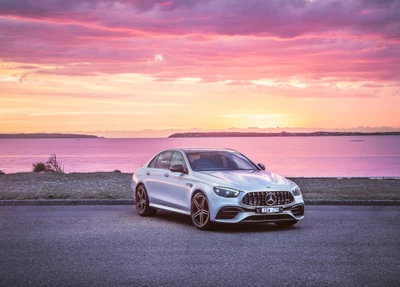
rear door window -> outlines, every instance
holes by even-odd
[[[157,168],[164,169],[168,169],[170,164],[173,152],[171,151],[165,151],[159,154],[158,159],[155,167]]]
[[[150,163],[148,167],[151,168],[155,168],[159,157],[159,155],[157,155]]]

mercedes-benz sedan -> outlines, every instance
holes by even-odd
[[[218,149],[179,148],[165,150],[158,153],[134,173],[131,186],[133,199],[136,203],[136,210],[140,216],[152,216],[159,209],[190,215],[194,226],[202,230],[210,229],[213,222],[227,223],[266,222],[272,222],[280,226],[290,226],[295,224],[304,217],[304,201],[299,187],[293,182],[280,176],[266,171],[264,164],[256,164],[240,153],[231,149]]]

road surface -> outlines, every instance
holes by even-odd
[[[332,206],[306,206],[306,219],[294,227],[282,229],[272,226],[219,226],[217,230],[208,232],[199,231],[191,225],[190,218],[167,212],[159,212],[155,218],[141,218],[128,206],[2,206],[0,210],[0,286],[242,286],[400,286],[400,207]]]

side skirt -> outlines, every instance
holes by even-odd
[[[169,207],[163,205],[151,203],[149,205],[152,207],[163,210],[170,211],[183,214],[188,215],[190,215],[190,212],[188,211],[175,208]]]

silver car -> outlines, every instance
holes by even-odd
[[[267,171],[262,163],[257,165],[242,154],[232,149],[218,149],[178,148],[161,151],[134,173],[131,186],[133,199],[136,203],[136,210],[140,216],[152,216],[159,209],[190,215],[194,226],[202,230],[210,229],[213,222],[226,223],[243,223],[272,222],[280,226],[290,226],[295,224],[304,217],[304,201],[299,187],[293,182],[285,178]]]

